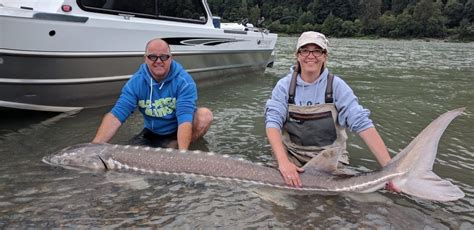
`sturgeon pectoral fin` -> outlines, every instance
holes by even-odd
[[[330,149],[324,150],[311,160],[303,166],[305,173],[319,172],[323,172],[331,174],[337,171],[338,160],[342,153],[339,148],[334,148]]]

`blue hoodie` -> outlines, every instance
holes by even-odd
[[[127,82],[123,88],[120,96],[115,105],[112,109],[111,113],[123,123],[137,107],[144,117],[144,126],[155,133],[161,135],[166,135],[176,132],[179,125],[185,122],[192,122],[194,113],[196,109],[197,93],[196,85],[193,79],[183,68],[180,64],[173,60],[168,75],[162,81],[158,82],[153,78],[146,64],[142,64],[139,69]]]
[[[348,128],[352,131],[358,133],[366,129],[374,126],[372,121],[369,117],[370,111],[362,107],[358,102],[358,98],[354,95],[353,90],[340,78],[334,75],[333,86],[333,91],[334,103],[338,112],[338,123],[343,127]],[[293,72],[291,68],[290,73],[285,77],[279,80],[272,93],[272,97],[267,101],[266,105],[265,114],[266,128],[275,128],[282,129],[287,117],[288,109],[288,91]],[[326,68],[315,82],[311,83],[304,82],[298,74],[295,95],[295,104],[300,106],[320,104],[325,104],[325,94],[327,83],[328,69]]]

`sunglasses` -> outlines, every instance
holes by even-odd
[[[152,54],[148,54],[150,55],[145,55],[148,59],[154,62],[155,62],[159,59],[160,60],[163,62],[168,60],[171,56],[172,55],[166,54],[160,55]]]

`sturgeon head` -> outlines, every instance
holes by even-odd
[[[107,169],[105,162],[104,163],[101,156],[108,153],[104,152],[105,148],[105,145],[89,143],[85,143],[68,147],[59,151],[59,152],[53,155],[47,156],[42,159],[42,161],[48,164],[56,166],[76,168],[83,168],[97,170],[103,170]]]

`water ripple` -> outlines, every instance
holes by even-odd
[[[41,158],[69,145],[89,141],[95,133],[101,118],[110,108],[86,110],[76,115],[63,116],[48,123],[32,122],[15,129],[9,126],[0,128],[0,217],[0,228],[14,229],[35,228],[104,228],[227,229],[260,228],[297,229],[301,228],[424,229],[472,229],[474,222],[474,183],[471,173],[474,168],[473,126],[474,122],[473,61],[474,44],[413,41],[330,39],[331,46],[329,64],[331,71],[340,76],[353,88],[362,104],[371,111],[371,117],[393,156],[400,151],[431,121],[444,112],[459,107],[466,107],[465,113],[450,124],[440,141],[433,172],[459,186],[467,196],[455,202],[429,202],[401,194],[394,194],[382,191],[359,197],[341,195],[326,196],[314,194],[287,194],[272,190],[268,192],[252,190],[240,184],[211,181],[206,179],[151,175],[95,172],[67,170],[43,164]],[[268,70],[264,76],[255,76],[199,91],[199,105],[213,110],[215,120],[205,138],[205,143],[199,146],[215,152],[270,165],[276,164],[265,136],[263,107],[277,81],[286,74],[294,61],[295,37],[280,37],[277,46],[277,59],[273,68]],[[369,171],[380,167],[366,146],[356,134],[349,133],[348,148],[352,163],[358,171]],[[143,128],[143,122],[139,114],[135,113],[124,124],[111,142],[125,144]]]

